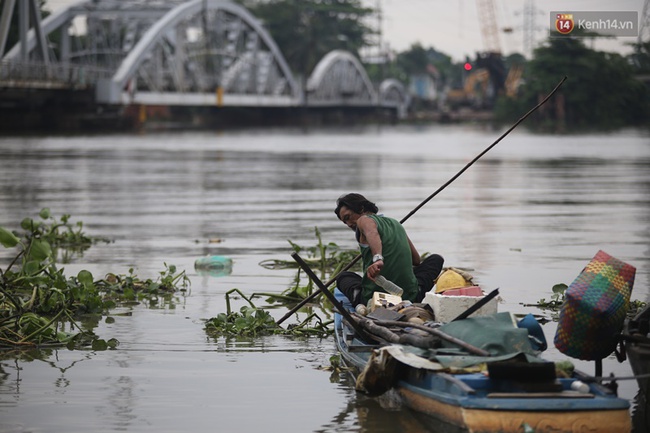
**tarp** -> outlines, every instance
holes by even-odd
[[[509,311],[486,316],[478,316],[447,323],[441,326],[439,330],[449,335],[479,348],[487,351],[493,356],[501,356],[520,352],[534,356],[536,353],[530,343],[527,329],[517,327],[516,320]],[[453,343],[443,341],[443,347],[454,347]]]
[[[531,355],[520,352],[511,353],[498,356],[492,356],[488,357],[464,355],[441,354],[434,350],[429,350],[419,349],[412,346],[391,345],[380,349],[377,351],[384,351],[401,363],[413,367],[433,371],[437,371],[455,373],[467,373],[485,371],[487,362],[496,362],[516,359],[520,360],[524,358],[529,362],[545,362]]]

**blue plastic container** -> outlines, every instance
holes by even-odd
[[[195,270],[201,275],[220,276],[226,276],[231,274],[233,262],[230,258],[223,256],[207,256],[198,259],[195,261],[194,266]]]

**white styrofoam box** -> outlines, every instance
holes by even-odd
[[[451,296],[435,293],[434,291],[426,293],[423,303],[430,305],[434,312],[435,321],[440,322],[449,322],[457,317],[485,296]],[[489,315],[497,313],[498,297],[494,297],[469,317]]]

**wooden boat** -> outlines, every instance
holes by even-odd
[[[637,378],[640,390],[646,398],[647,402],[650,382],[650,338],[649,334],[650,330],[650,304],[643,309],[632,319],[626,321],[621,336],[624,343],[625,353],[634,374]]]
[[[491,432],[574,432],[583,431],[608,433],[631,432],[630,402],[616,396],[615,392],[578,371],[573,371],[569,377],[557,377],[554,363],[546,362],[535,354],[521,353],[506,355],[493,354],[491,347],[468,343],[454,335],[453,327],[444,325],[436,330],[424,331],[427,326],[405,323],[396,327],[394,321],[366,318],[354,313],[346,297],[335,289],[335,298],[351,313],[347,316],[357,322],[352,326],[339,312],[335,312],[335,327],[336,343],[344,365],[349,368],[356,380],[357,389],[377,396],[387,390],[398,395],[404,406],[442,422],[472,433]],[[359,333],[374,326],[385,327],[383,331],[362,337]],[[438,339],[436,344],[427,344],[427,333]],[[426,342],[418,347],[396,342]],[[471,322],[474,318],[455,322]],[[498,313],[503,319],[508,313]],[[492,320],[489,315],[483,320]]]

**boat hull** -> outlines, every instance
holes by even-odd
[[[619,398],[598,384],[590,384],[590,393],[581,395],[571,390],[571,384],[575,379],[557,379],[562,391],[542,393],[510,392],[499,389],[482,373],[451,374],[406,366],[406,371],[402,371],[392,388],[400,397],[403,405],[415,411],[472,433],[521,433],[526,431],[564,433],[588,432],[593,433],[629,433],[631,429],[631,420],[628,401]],[[352,329],[345,324],[339,314],[335,314],[336,343],[344,363],[355,378],[363,371],[371,356],[374,347],[357,338]]]
[[[520,433],[525,431],[524,426],[531,427],[534,432],[558,432],[577,433],[581,432],[600,433],[629,433],[631,429],[631,421],[628,409],[607,410],[599,411],[590,410],[580,411],[543,411],[489,410],[463,407],[445,403],[417,393],[407,388],[399,387],[397,390],[404,404],[411,409],[467,430],[471,433]]]

